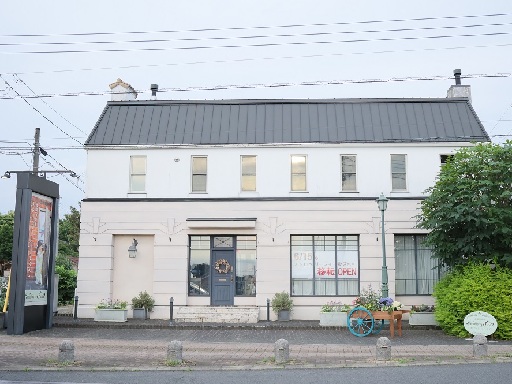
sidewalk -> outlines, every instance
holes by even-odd
[[[376,341],[381,336],[389,337],[389,331],[383,330],[380,334],[361,338],[353,336],[348,330],[320,327],[317,322],[293,321],[287,323],[265,322],[249,325],[245,324],[180,324],[170,325],[168,320],[130,320],[126,323],[98,323],[88,319],[73,320],[71,316],[56,316],[53,329],[32,332],[19,336],[8,336],[5,331],[0,331],[0,370],[176,370],[249,369],[357,367],[506,362],[512,362],[512,341],[489,342],[489,356],[482,358],[472,358],[472,341],[447,336],[441,330],[429,329],[419,330],[404,326],[403,336],[392,339],[392,359],[386,362],[376,361]],[[290,347],[290,363],[278,366],[273,362],[275,341],[281,338],[288,340]],[[75,364],[58,364],[58,349],[62,340],[72,340],[75,348]],[[182,341],[184,364],[166,363],[168,344],[174,340]]]

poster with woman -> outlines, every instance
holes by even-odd
[[[25,293],[25,305],[45,305],[47,302],[48,270],[50,243],[51,227],[52,205],[52,199],[48,197],[35,193],[32,194],[31,204],[29,230],[29,239],[27,261],[26,288]]]

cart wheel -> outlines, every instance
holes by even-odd
[[[352,334],[358,337],[363,337],[369,335],[372,331],[374,327],[374,319],[370,311],[363,307],[357,307],[352,309],[347,316],[347,325],[349,329]]]
[[[383,328],[385,320],[375,320],[374,323],[374,328],[372,332],[374,334],[378,334]]]

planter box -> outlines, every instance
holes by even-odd
[[[347,325],[347,312],[321,312],[320,315],[320,326],[329,326],[346,327]]]
[[[409,314],[409,324],[412,326],[417,325],[438,326],[439,326],[438,322],[436,321],[434,312],[415,312]]]
[[[278,321],[290,321],[290,311],[286,310],[282,310],[278,311]]]
[[[116,309],[96,309],[95,314],[94,321],[117,322],[127,322],[127,316],[128,310]]]
[[[144,308],[134,308],[133,311],[133,318],[136,319],[140,319],[144,320],[149,319],[149,312]]]

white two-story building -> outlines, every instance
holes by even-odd
[[[128,300],[144,289],[155,297],[157,306],[151,316],[155,318],[169,318],[169,300],[173,297],[176,317],[187,308],[226,306],[253,308],[266,320],[266,303],[276,292],[289,291],[294,301],[293,319],[318,319],[320,306],[331,300],[349,303],[370,283],[375,289],[381,285],[382,252],[381,215],[375,199],[383,192],[389,201],[385,216],[386,249],[390,295],[407,304],[427,303],[440,273],[423,243],[425,232],[416,228],[416,215],[427,188],[433,185],[444,159],[458,149],[489,138],[467,98],[448,98],[435,99],[236,100],[186,101],[179,100],[109,101],[86,143],[87,157],[87,192],[82,204],[79,270],[78,277],[79,317],[93,317],[95,305],[103,298]]]

